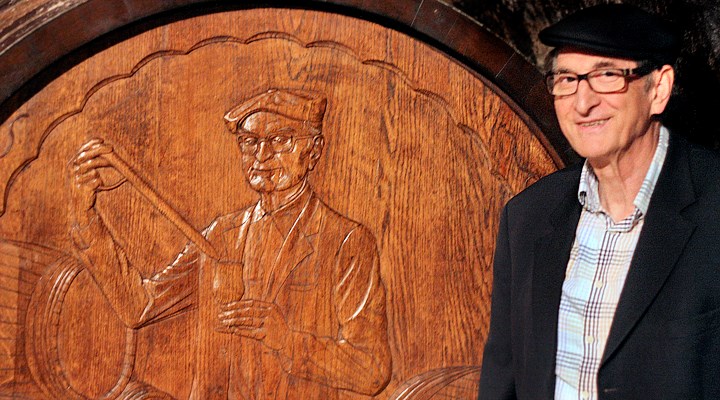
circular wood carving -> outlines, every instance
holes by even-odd
[[[412,390],[427,397],[435,388],[423,379],[452,381],[476,373],[488,327],[491,284],[491,262],[500,209],[510,197],[560,165],[558,156],[527,118],[491,83],[444,53],[404,34],[368,21],[320,11],[270,8],[220,12],[179,20],[150,29],[107,48],[68,69],[24,102],[0,127],[7,149],[0,158],[0,191],[3,195],[0,239],[46,246],[65,254],[78,254],[70,238],[71,215],[67,166],[82,144],[97,136],[110,143],[153,192],[198,232],[220,216],[242,211],[256,203],[259,195],[246,183],[239,149],[222,118],[230,109],[272,88],[311,91],[328,99],[322,127],[325,144],[320,160],[308,180],[315,197],[335,213],[337,224],[354,222],[368,231],[363,243],[374,240],[386,299],[380,320],[384,322],[392,364],[389,381],[383,383],[375,397],[383,400]],[[136,393],[147,388],[179,398],[188,398],[201,365],[195,350],[204,337],[197,325],[208,322],[201,300],[127,329],[136,339],[134,358],[116,378]],[[123,184],[113,190],[100,193],[95,207],[132,269],[148,279],[172,262],[190,239],[135,186]],[[4,355],[12,365],[21,365],[19,358],[30,360],[32,374],[43,389],[65,387],[69,396],[98,397],[103,385],[67,383],[67,368],[48,358],[57,343],[71,343],[71,329],[55,329],[73,321],[50,320],[15,332],[15,337],[51,337],[50,342],[33,339],[18,353]],[[362,398],[360,389],[350,389],[331,379],[317,380],[288,371],[249,364],[245,366],[287,382],[290,399],[309,381],[331,397]],[[282,308],[283,293],[276,300],[292,326],[305,333],[342,342],[342,332],[310,310]],[[115,303],[116,298],[91,279],[65,279],[72,290]],[[35,317],[55,287],[33,279],[39,290],[29,309]],[[292,279],[298,290],[314,291],[312,274]],[[110,351],[115,358],[130,355],[124,337]],[[0,382],[32,380],[20,367]],[[75,304],[69,314],[81,319],[94,316]],[[74,260],[69,275],[78,276],[80,260]],[[120,179],[116,172],[103,177],[110,183]],[[85,332],[88,341],[97,340],[97,332]],[[52,282],[57,271],[42,271]],[[202,277],[196,285],[202,300]],[[317,253],[332,254],[326,247]]]

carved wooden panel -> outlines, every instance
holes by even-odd
[[[233,398],[262,399],[285,398],[473,398],[489,319],[492,253],[501,205],[511,196],[557,167],[552,152],[489,83],[457,62],[414,38],[370,22],[330,13],[292,9],[251,9],[205,15],[175,22],[138,34],[82,61],[45,86],[0,126],[0,194],[0,398]],[[97,197],[89,212],[83,206],[82,171],[99,173]],[[286,187],[294,190],[276,214],[270,199]]]

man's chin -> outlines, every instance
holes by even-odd
[[[249,181],[250,187],[255,191],[261,193],[269,193],[275,191],[275,184],[271,181],[263,179],[253,179]]]

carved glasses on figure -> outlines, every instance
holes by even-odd
[[[570,72],[551,72],[546,75],[546,82],[547,88],[552,95],[557,96],[567,96],[576,93],[581,80],[587,80],[590,87],[594,92],[603,94],[620,92],[625,90],[629,81],[639,78],[648,74],[657,68],[653,65],[643,65],[636,68],[629,69],[611,68],[603,68],[594,70],[584,74],[578,74]]]
[[[293,148],[295,140],[309,138],[317,136],[317,134],[313,134],[295,135],[287,133],[278,133],[263,137],[247,132],[240,132],[237,137],[237,142],[240,149],[243,154],[251,155],[256,153],[260,147],[260,143],[264,141],[274,153],[281,153],[290,152]]]

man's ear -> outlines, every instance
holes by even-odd
[[[324,138],[322,135],[318,135],[313,138],[313,146],[309,156],[310,157],[309,166],[309,170],[313,170],[316,165],[321,157],[324,146]]]
[[[659,115],[664,111],[671,96],[675,77],[675,70],[669,65],[665,65],[655,72],[655,81],[652,89],[654,93],[651,105],[651,115]]]

